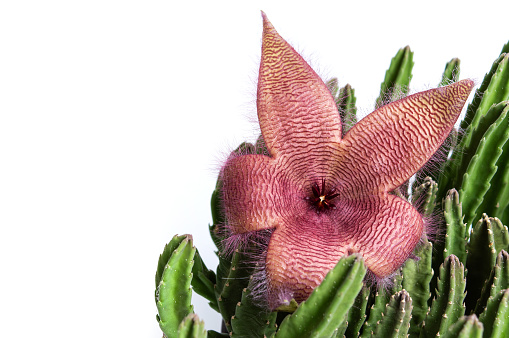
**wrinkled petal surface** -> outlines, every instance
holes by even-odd
[[[342,161],[341,175],[345,180],[345,189],[354,191],[358,194],[392,191],[406,181],[428,161],[444,141],[452,129],[474,85],[473,80],[464,80],[445,87],[430,90],[412,95],[379,108],[356,124],[345,136],[342,144],[342,148],[346,154]]]
[[[341,121],[334,101],[326,85],[302,58],[285,40],[281,38],[264,14],[263,21],[264,26],[262,48],[262,56],[259,74],[257,104],[259,121],[263,137],[271,156],[275,158],[284,154],[289,157],[301,153],[305,153],[311,148],[321,145],[325,147],[341,142]]]
[[[235,235],[265,229],[274,229],[269,242],[265,265],[269,293],[289,293],[298,301],[304,300],[342,256],[353,253],[360,253],[371,272],[382,279],[398,269],[408,258],[424,234],[423,219],[413,206],[406,201],[389,193],[407,180],[428,161],[444,141],[451,130],[473,86],[472,80],[464,80],[449,86],[415,94],[377,109],[358,123],[341,140],[341,122],[334,100],[324,83],[291,46],[279,36],[264,14],[264,27],[262,52],[258,88],[258,116],[263,137],[269,151],[269,156],[259,155],[232,156],[222,169],[223,196],[227,225]],[[269,304],[273,308],[280,304]]]
[[[391,274],[404,263],[422,237],[424,225],[420,214],[407,202],[393,195],[354,201],[342,201],[335,213],[319,215],[311,211],[304,215],[300,215],[279,228],[272,234],[266,261],[266,268],[272,288],[290,291],[297,301],[305,300],[310,292],[320,283],[327,272],[332,269],[342,256],[354,253],[362,254],[366,265],[375,275],[383,277]]]

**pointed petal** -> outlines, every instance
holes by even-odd
[[[344,157],[338,170],[342,172],[344,179],[341,183],[346,191],[353,191],[357,194],[362,193],[386,192],[394,189],[407,180],[428,161],[444,141],[452,129],[474,85],[472,80],[464,80],[451,85],[415,94],[381,107],[360,121],[344,136],[343,143]]]
[[[229,228],[235,233],[239,233],[274,228],[278,225],[281,217],[289,207],[299,205],[288,200],[292,198],[291,188],[285,187],[285,177],[273,159],[262,155],[244,155],[228,160],[222,172],[223,198],[225,213]],[[305,203],[303,197],[299,203]]]
[[[257,106],[261,130],[271,157],[277,157],[283,154],[290,156],[294,154],[305,153],[314,147],[326,147],[333,143],[339,143],[341,139],[341,124],[340,117],[333,98],[325,84],[302,58],[276,31],[262,11],[263,23],[262,59],[259,72]]]
[[[380,199],[374,198],[368,199],[363,201],[366,209],[370,210],[371,217],[368,222],[358,224],[358,228],[355,232],[357,237],[355,241],[354,252],[361,253],[369,270],[375,274],[378,278],[383,278],[389,275],[398,269],[409,257],[422,237],[424,230],[423,219],[416,209],[409,203],[394,195],[384,194]]]

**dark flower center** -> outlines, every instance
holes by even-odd
[[[332,188],[327,191],[325,184],[325,179],[323,177],[321,187],[315,182],[311,185],[311,189],[314,197],[306,197],[305,199],[309,201],[316,209],[317,213],[330,209],[334,209],[336,208],[335,204],[330,201],[340,195],[336,192],[336,188]]]

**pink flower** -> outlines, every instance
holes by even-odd
[[[228,160],[222,172],[224,206],[227,225],[234,235],[269,229],[273,229],[268,246],[265,265],[269,293],[289,295],[299,301],[305,300],[342,256],[354,253],[361,253],[368,269],[379,279],[394,273],[409,257],[425,232],[423,218],[411,204],[401,198],[389,193],[405,182],[426,163],[442,144],[453,127],[474,84],[471,80],[464,80],[448,86],[415,94],[381,107],[360,121],[342,137],[340,116],[333,99],[325,84],[302,58],[276,31],[263,13],[264,27],[257,99],[258,116],[262,134],[270,156],[252,154],[234,157]],[[280,305],[272,301],[271,308]]]

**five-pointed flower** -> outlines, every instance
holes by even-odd
[[[381,107],[360,121],[342,137],[340,116],[333,99],[325,84],[295,50],[281,38],[263,13],[263,28],[262,55],[258,81],[257,110],[262,135],[270,156],[252,154],[233,157],[227,161],[222,171],[224,208],[228,228],[236,235],[266,229],[273,229],[266,254],[265,269],[270,294],[282,293],[300,301],[304,300],[342,256],[354,253],[361,254],[369,270],[380,279],[390,275],[406,261],[424,234],[425,229],[423,218],[411,204],[401,198],[389,193],[406,181],[425,164],[438,149],[452,129],[473,86],[472,80],[464,80],[448,86],[415,94]],[[271,308],[278,307],[277,302],[269,300]]]

